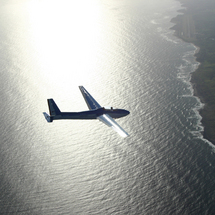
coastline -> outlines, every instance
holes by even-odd
[[[191,43],[197,48],[194,54],[196,60],[199,64],[198,68],[192,73],[191,78],[191,83],[193,87],[194,92],[194,96],[198,97],[204,106],[198,111],[202,118],[201,122],[204,128],[202,133],[204,138],[211,142],[215,146],[215,77],[215,64],[213,64],[213,60],[210,59],[211,55],[207,54],[212,52],[214,54],[213,50],[207,50],[209,45],[215,43],[212,32],[206,28],[210,28],[210,24],[204,22],[200,19],[205,19],[211,21],[211,17],[215,19],[215,15],[208,17],[204,14],[204,10],[206,11],[215,9],[215,3],[211,4],[210,0],[201,0],[197,3],[193,0],[178,0],[182,5],[183,9],[179,10],[180,14],[179,14],[170,21],[175,24],[171,29],[175,31],[174,35],[179,38],[186,42]],[[204,3],[204,8],[201,7]]]

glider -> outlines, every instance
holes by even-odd
[[[83,86],[79,86],[79,88],[86,102],[89,109],[88,111],[76,112],[61,112],[60,110],[53,99],[47,99],[49,108],[50,115],[45,112],[43,112],[44,115],[47,121],[48,122],[52,122],[53,120],[74,119],[98,119],[105,124],[110,127],[123,137],[128,137],[128,133],[112,118],[120,118],[125,116],[129,114],[129,111],[122,109],[116,109],[112,107],[101,107],[98,103],[88,92]]]

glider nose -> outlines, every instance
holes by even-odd
[[[130,112],[126,110],[124,110],[124,116],[128,116],[126,115],[130,114]]]

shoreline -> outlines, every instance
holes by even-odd
[[[199,98],[201,103],[203,104],[203,107],[198,110],[201,117],[202,117],[201,122],[203,129],[202,134],[204,139],[208,140],[215,146],[215,106],[213,106],[213,102],[210,101],[210,98],[213,97],[213,88],[208,90],[207,81],[207,68],[205,68],[205,61],[208,61],[206,56],[204,60],[204,51],[202,54],[202,49],[206,47],[203,46],[208,42],[203,43],[201,39],[206,37],[200,30],[202,26],[196,27],[196,16],[199,20],[201,15],[198,16],[196,12],[197,10],[192,9],[195,5],[200,11],[202,7],[196,5],[195,0],[186,1],[184,0],[178,0],[183,8],[177,11],[181,13],[179,14],[170,21],[175,24],[171,29],[175,31],[174,35],[179,38],[185,42],[192,43],[196,48],[194,55],[195,59],[199,64],[195,71],[191,73],[191,77],[190,82],[193,88],[193,95]],[[202,0],[202,3],[205,3],[208,0]],[[205,83],[203,85],[202,83],[205,79]],[[214,7],[215,10],[215,4]]]

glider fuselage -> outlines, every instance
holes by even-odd
[[[129,111],[122,109],[113,109],[97,108],[99,109],[85,111],[79,112],[60,112],[60,113],[56,115],[50,116],[52,120],[70,119],[98,119],[96,118],[104,114],[107,114],[113,118],[120,118],[125,116],[129,114]]]

